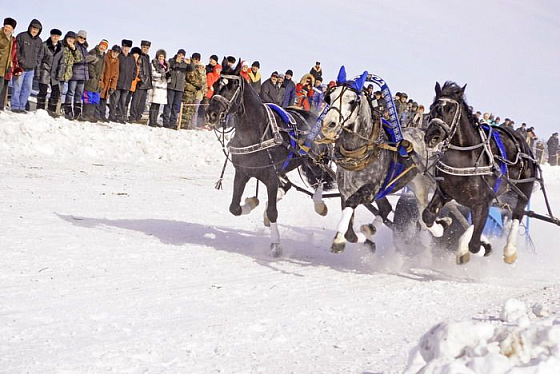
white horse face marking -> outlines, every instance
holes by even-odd
[[[322,132],[325,138],[333,140],[336,140],[343,127],[352,128],[356,122],[360,111],[357,108],[360,102],[359,96],[355,91],[344,86],[340,86],[333,89],[329,95],[330,103],[330,107],[322,123]]]

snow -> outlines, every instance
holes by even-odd
[[[279,227],[284,256],[278,260],[269,257],[270,233],[262,224],[265,201],[261,185],[260,204],[249,216],[233,217],[228,210],[231,195],[233,168],[227,165],[223,191],[213,189],[225,160],[214,134],[207,131],[174,131],[137,125],[77,123],[51,118],[43,111],[24,115],[0,112],[0,187],[2,192],[0,244],[0,372],[237,373],[241,372],[412,373],[422,369],[424,373],[551,373],[559,371],[559,308],[558,244],[553,240],[559,228],[532,219],[530,232],[536,249],[520,248],[518,263],[507,266],[500,257],[504,241],[494,241],[495,253],[489,258],[474,258],[466,266],[456,266],[454,256],[436,248],[419,249],[410,257],[395,252],[390,231],[383,226],[376,235],[377,254],[352,244],[340,256],[328,252],[341,213],[338,200],[326,200],[330,212],[325,218],[315,214],[311,198],[291,190],[279,204]],[[560,168],[543,167],[553,210],[559,207]],[[541,192],[534,193],[531,210],[546,212]],[[356,227],[372,218],[365,208],[357,211]],[[244,198],[255,195],[255,182],[248,183]],[[296,172],[289,178],[303,186]]]

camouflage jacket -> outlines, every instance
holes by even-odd
[[[69,81],[72,77],[73,73],[73,66],[75,62],[82,60],[82,55],[78,48],[73,49],[75,50],[70,49],[66,44],[63,50],[63,63],[61,64],[62,70],[61,68],[59,75],[60,81],[65,82]]]
[[[194,92],[196,93],[196,99],[201,100],[205,93],[206,89],[206,78],[205,71],[196,67],[189,68],[186,74],[185,91]]]

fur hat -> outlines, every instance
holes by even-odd
[[[120,46],[116,45],[115,45],[111,48],[111,52],[112,51],[116,52],[121,53],[121,50]]]
[[[211,54],[210,59],[215,61],[218,62],[218,56],[216,55],[212,55]]]
[[[194,59],[200,60],[201,58],[201,54],[196,52],[192,54],[191,58]]]
[[[98,45],[100,46],[104,45],[106,49],[109,47],[109,43],[106,39],[102,39],[99,43]]]
[[[251,66],[254,67],[256,67],[260,69],[260,62],[258,61],[254,61]]]
[[[132,41],[127,39],[123,39],[121,42],[121,46],[124,47],[132,47]]]
[[[77,34],[77,37],[81,37],[85,39],[87,39],[87,32],[84,30],[79,30]]]
[[[57,29],[53,29],[50,31],[50,35],[53,35],[62,36],[62,34],[61,30]]]
[[[140,54],[138,55],[142,54],[142,52],[140,48],[138,47],[133,47],[130,52],[132,54]]]
[[[184,55],[182,56],[186,56],[186,51],[184,49],[180,49],[177,51],[177,55],[182,54]]]
[[[12,26],[12,28],[16,29],[17,21],[15,19],[8,17],[4,19],[3,25],[8,25]]]
[[[290,69],[288,69],[285,73],[285,75],[289,75],[293,77],[293,71]]]
[[[140,44],[142,46],[146,46],[150,47],[151,46],[151,42],[150,41],[142,40]]]
[[[68,31],[64,37],[64,39],[73,38],[71,39],[76,39],[76,33],[72,31]]]
[[[160,49],[158,50],[157,51],[155,55],[156,60],[157,59],[159,55],[163,55],[165,59],[167,56],[166,51],[164,49]]]

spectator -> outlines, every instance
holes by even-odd
[[[249,71],[248,61],[242,61],[241,66],[240,76],[244,78],[246,82],[250,82]]]
[[[295,107],[306,111],[310,111],[311,107],[311,102],[313,95],[314,76],[310,74],[305,74],[296,86],[296,97],[294,105]]]
[[[206,65],[206,74],[212,73],[214,71],[214,67],[218,64],[218,56],[214,54],[215,55],[211,55],[209,59],[209,63],[210,64]]]
[[[278,74],[278,79],[276,84],[278,88],[278,95],[277,102],[280,106],[282,105],[285,93],[285,88],[283,84],[284,82],[284,74]]]
[[[373,107],[383,116],[385,112],[387,105],[386,107],[386,102],[382,96],[382,95],[381,91],[375,91],[373,95],[374,99],[372,102]]]
[[[296,95],[296,88],[295,84],[292,79],[293,75],[293,71],[289,68],[285,73],[283,86],[285,90],[284,97],[282,103],[282,107],[286,108],[289,106],[294,104]]]
[[[206,77],[207,81],[206,85],[207,87],[207,92],[206,97],[210,100],[214,93],[214,85],[218,80],[221,74],[222,68],[223,67],[219,64],[218,64],[214,66],[214,69],[212,73],[207,73]]]
[[[322,69],[319,61],[316,61],[315,66],[312,67],[310,71],[310,73],[316,81],[317,78],[321,78],[322,80]]]
[[[130,114],[129,121],[132,123],[139,123],[146,106],[146,102],[148,90],[152,89],[152,78],[153,66],[150,65],[150,58],[148,54],[151,45],[151,41],[141,40],[141,52],[137,61],[139,82],[137,82],[136,86],[130,107]]]
[[[321,77],[320,76],[315,79],[314,86],[312,90],[312,95],[313,93],[311,104],[311,108],[314,113],[319,114],[321,111],[323,106],[324,100],[324,91],[322,85],[323,82]]]
[[[57,29],[52,29],[50,32],[50,38],[43,43],[43,58],[39,67],[39,92],[37,96],[37,109],[46,109],[46,99],[49,86],[51,89],[51,98],[49,101],[49,108],[52,102],[58,102],[58,97],[60,94],[58,81],[54,86],[51,78],[54,56],[58,53],[62,53],[62,43],[59,42],[62,35],[61,31]]]
[[[277,86],[278,72],[274,71],[271,75],[271,77],[264,82],[261,87],[260,97],[263,102],[267,103],[271,103],[278,104],[279,89]]]
[[[536,144],[536,152],[535,157],[537,161],[539,164],[543,164],[544,162],[544,148],[545,150],[544,142],[540,140],[538,140]]]
[[[186,52],[184,49],[179,49],[174,57],[169,60],[169,78],[167,86],[167,103],[164,108],[163,113],[163,127],[177,129],[177,121],[181,107],[181,103],[183,96],[186,81],[185,79],[190,60],[185,60]]]
[[[409,124],[408,127],[421,128],[423,127],[424,111],[425,109],[423,105],[419,105],[416,103],[414,103],[413,108],[413,113],[414,113],[410,118]]]
[[[371,85],[367,86],[365,94],[367,99],[371,102],[373,99],[374,101],[374,96],[373,85],[369,84]]]
[[[89,78],[89,73],[87,65],[87,61],[91,61],[91,56],[88,56],[87,32],[81,29],[77,34],[76,42],[76,48],[80,53],[81,59],[74,61],[72,69],[72,77],[68,82],[68,86],[64,106],[64,111],[66,118],[71,120],[73,119],[82,120],[82,97],[84,90],[85,83]]]
[[[24,71],[19,75],[14,74],[12,81],[12,87],[11,108],[14,113],[26,113],[25,107],[31,92],[35,69],[39,66],[43,57],[43,50],[42,41],[39,36],[42,29],[42,25],[37,19],[33,19],[30,23],[28,30],[17,35],[17,58],[18,66]]]
[[[3,23],[3,27],[0,33],[0,111],[4,110],[5,103],[7,95],[7,87],[10,80],[15,69],[18,68],[17,74],[21,75],[20,69],[17,65],[17,43],[16,39],[13,35],[13,32],[16,27],[17,21],[9,17],[4,19]]]
[[[558,132],[554,132],[547,142],[548,152],[548,157],[549,155],[548,161],[551,166],[557,166],[558,164],[558,157],[559,145]]]
[[[480,121],[481,119],[481,115],[482,115],[480,111],[478,111],[475,113],[475,117],[477,121]]]
[[[533,127],[529,127],[531,128],[527,129],[527,137],[526,139],[527,143],[533,152],[535,152],[535,146],[537,138],[536,134]]]
[[[88,68],[89,79],[86,82],[84,88],[84,101],[83,116],[86,121],[96,122],[101,118],[100,111],[98,110],[100,102],[100,94],[101,88],[100,84],[102,76],[106,51],[109,45],[107,40],[103,38],[96,47],[89,51],[88,56]]]
[[[55,75],[56,79],[59,83],[59,88],[62,88],[63,84],[71,79],[73,75],[73,67],[75,62],[82,60],[83,57],[80,51],[76,46],[76,41],[77,37],[76,33],[72,31],[68,31],[65,36],[62,43],[63,48],[62,55],[55,55],[53,61],[53,66],[52,70]]]
[[[99,116],[100,120],[107,123],[106,112],[107,100],[116,91],[119,72],[119,56],[121,49],[118,45],[114,45],[109,53],[107,53],[104,60],[102,77],[100,83],[101,92],[100,93]]]
[[[157,127],[159,123],[157,123],[160,107],[163,103],[163,105],[167,104],[167,74],[169,71],[169,66],[166,60],[166,54],[165,50],[161,49],[156,52],[156,58],[153,59],[151,63],[151,73],[152,81],[150,84],[151,87],[148,99],[150,103],[149,116],[149,120],[148,125],[152,127]]]
[[[528,135],[526,127],[526,123],[522,123],[520,127],[517,129],[515,130],[525,139],[527,139]]]
[[[500,117],[496,117],[495,122],[495,126],[499,126],[501,123],[501,119]]]
[[[406,111],[407,105],[407,101],[408,97],[406,93],[402,92],[403,93],[397,93],[398,100],[395,103],[398,119],[402,118],[403,113]]]
[[[261,75],[259,71],[260,69],[260,62],[255,60],[252,64],[251,69],[248,74],[249,74],[250,79],[249,84],[255,91],[258,95],[260,95],[261,87]]]
[[[123,39],[121,45],[121,52],[118,57],[119,59],[119,72],[118,76],[117,87],[110,99],[110,108],[109,121],[117,121],[120,123],[125,123],[127,112],[127,97],[130,92],[132,83],[137,75],[136,64],[133,56],[129,53],[132,46],[132,40]]]
[[[201,57],[199,53],[193,53],[191,60],[191,67],[187,72],[186,78],[185,93],[188,96],[183,96],[184,101],[187,106],[183,108],[183,117],[181,127],[184,128],[198,128],[199,124],[198,118],[204,118],[205,112],[205,106],[199,104],[208,102],[206,95],[207,90],[206,83],[206,71],[204,65],[200,63]],[[190,90],[188,94],[186,89]]]

